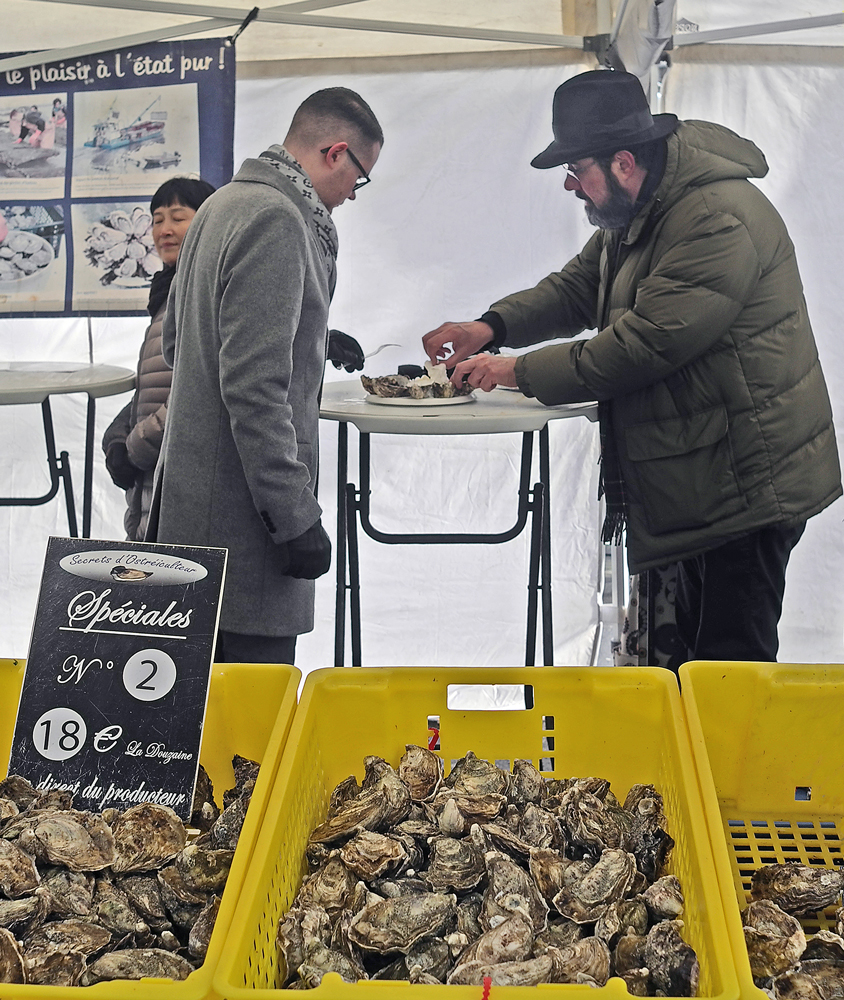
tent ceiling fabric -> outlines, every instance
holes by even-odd
[[[490,0],[416,0],[409,15],[407,0],[303,0],[261,7],[258,17],[237,40],[238,63],[502,52],[535,48],[569,51],[580,48],[580,38],[610,31],[616,11],[626,0]],[[231,36],[255,4],[250,0],[228,0],[224,3],[154,0],[100,0],[83,4],[70,0],[3,0],[3,48],[8,53],[33,51],[35,40],[40,51],[87,45],[89,52],[123,47],[122,39],[136,45],[158,32],[162,38]],[[844,18],[833,0],[806,0],[796,5],[785,0],[743,0],[738,5],[724,0],[677,0],[675,48],[692,45],[696,32],[704,40],[774,45],[844,46]],[[782,30],[791,23],[822,17],[837,23],[797,30]],[[751,34],[723,40],[721,31],[762,25]]]

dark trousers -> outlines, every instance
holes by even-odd
[[[689,658],[724,661],[752,661],[775,662],[778,650],[778,628],[785,585],[785,570],[792,550],[804,531],[804,522],[794,526],[775,525],[757,531],[677,564],[676,617],[679,636],[689,651]]]
[[[296,641],[297,637],[272,637],[248,635],[222,630],[218,631],[215,653],[215,663],[245,663],[294,664]]]

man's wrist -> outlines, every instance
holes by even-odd
[[[478,321],[487,324],[491,329],[493,333],[493,338],[480,348],[481,352],[496,350],[502,346],[506,341],[506,327],[503,320],[499,314],[493,311],[487,311],[480,317]]]

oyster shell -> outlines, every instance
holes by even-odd
[[[553,905],[563,915],[579,923],[593,923],[603,916],[611,903],[622,899],[631,887],[636,869],[636,861],[633,855],[622,850],[609,848],[603,851],[597,863],[577,881],[569,886],[564,886],[553,899]]]
[[[408,857],[408,852],[401,840],[368,830],[363,830],[358,833],[340,849],[339,855],[345,866],[359,878],[368,881],[384,876],[400,867]]]
[[[93,875],[81,872],[74,872],[63,869],[54,869],[42,875],[42,886],[46,893],[51,914],[60,917],[87,916],[91,913],[95,880]]]
[[[489,965],[481,963],[469,963],[456,967],[446,982],[456,985],[484,985],[484,981],[488,978],[493,986],[533,986],[550,981],[553,965],[551,958],[547,954],[539,957],[517,962],[506,962]]]
[[[324,909],[330,916],[335,916],[347,906],[347,902],[358,882],[358,876],[345,865],[339,851],[333,851],[326,862],[319,871],[305,880],[299,895],[300,905],[305,909],[318,908]]]
[[[472,798],[477,798],[489,795],[506,795],[510,786],[511,778],[509,774],[488,761],[479,758],[470,750],[463,758],[455,762],[450,773],[444,780],[444,784],[459,794]]]
[[[673,875],[665,875],[655,881],[641,894],[641,898],[646,906],[649,914],[654,922],[666,919],[676,919],[682,915],[684,904],[684,897],[679,880]]]
[[[150,928],[142,919],[139,913],[131,903],[126,893],[105,878],[96,879],[93,902],[96,918],[101,925],[118,935],[137,934],[146,934]]]
[[[213,784],[205,768],[200,764],[198,770],[192,806],[190,825],[198,829],[202,832],[207,832],[219,816],[220,811],[214,800]]]
[[[518,910],[530,921],[535,933],[541,932],[547,925],[549,908],[530,876],[519,865],[499,854],[487,855],[488,885],[479,919],[482,926],[488,930],[500,917],[509,917]]]
[[[645,946],[645,963],[654,986],[666,996],[675,997],[693,997],[697,995],[699,980],[699,964],[694,950],[684,942],[680,934],[681,921],[663,921],[653,926],[648,933]]]
[[[534,938],[533,926],[525,916],[519,913],[515,913],[485,932],[463,951],[459,957],[456,968],[466,964],[476,963],[492,965],[502,962],[511,962],[522,961],[531,956]]]
[[[183,823],[172,808],[152,803],[142,803],[129,808],[118,816],[112,827],[114,839],[114,859],[111,866],[114,873],[121,873],[159,868],[177,855],[186,844],[186,831]]]
[[[615,947],[620,937],[631,931],[638,935],[646,935],[648,928],[648,910],[641,897],[634,899],[627,899],[611,902],[605,912],[596,923],[594,931],[595,936],[604,939],[611,949]]]
[[[448,892],[463,893],[476,887],[486,876],[486,867],[484,859],[468,840],[460,840],[448,837],[439,837],[432,840],[428,870],[421,875],[423,879],[433,892]]]
[[[354,962],[343,952],[332,950],[316,939],[311,939],[306,947],[305,960],[298,968],[298,974],[306,987],[313,988],[320,984],[324,975],[330,972],[337,973],[344,981],[352,983],[360,980],[369,978],[362,966]]]
[[[443,763],[441,758],[425,748],[415,745],[406,745],[405,753],[401,759],[398,772],[400,778],[407,786],[414,801],[422,801],[428,799],[438,790],[443,778]]]
[[[33,858],[14,842],[0,838],[0,891],[5,896],[12,899],[32,894],[40,881],[40,876]]]
[[[112,951],[93,961],[87,968],[81,977],[80,984],[85,986],[104,981],[119,979],[138,980],[144,978],[167,978],[175,980],[185,980],[194,969],[190,962],[178,955],[163,949],[142,948]]]
[[[226,883],[234,856],[234,851],[222,849],[206,849],[194,844],[188,844],[174,856],[174,866],[188,886],[202,893],[214,893],[222,891]]]
[[[770,899],[786,912],[795,916],[807,915],[824,909],[839,900],[844,882],[844,872],[838,869],[811,866],[791,862],[782,864],[763,866],[752,875],[750,894],[752,900]]]
[[[94,813],[72,810],[50,811],[40,817],[30,829],[22,831],[18,839],[19,846],[29,851],[39,860],[64,866],[75,872],[86,872],[99,871],[112,865],[115,859],[114,840],[112,831],[102,817]]]
[[[802,926],[796,918],[786,913],[772,900],[764,899],[750,902],[742,913],[745,941],[753,977],[766,978],[784,973],[796,963],[806,947],[806,939]]]
[[[605,985],[610,975],[611,963],[610,951],[605,941],[596,937],[584,937],[561,949],[549,949],[553,965],[552,981],[559,983],[576,983],[586,981],[599,986]]]
[[[215,924],[219,909],[220,897],[216,895],[212,895],[208,902],[202,910],[190,930],[188,938],[188,953],[195,959],[204,960]]]
[[[773,979],[770,990],[775,1000],[828,1000],[819,985],[812,976],[804,971],[787,971]]]
[[[352,942],[364,949],[385,953],[397,951],[405,953],[422,937],[440,934],[454,919],[456,911],[456,897],[452,894],[430,893],[417,896],[403,896],[393,899],[387,899],[368,905],[354,917],[350,924],[349,935]]]
[[[20,948],[13,934],[7,928],[0,928],[0,983],[15,984],[23,984],[27,982],[26,969],[24,958]]]

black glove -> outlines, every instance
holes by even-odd
[[[127,491],[135,485],[137,470],[130,461],[125,443],[117,441],[108,446],[105,457],[106,468],[116,486]]]
[[[327,359],[337,368],[344,367],[347,372],[352,372],[363,369],[365,360],[363,351],[358,342],[350,336],[338,330],[329,330]]]
[[[286,575],[299,579],[316,579],[328,571],[331,559],[331,542],[319,520],[301,535],[287,542],[289,561]]]

